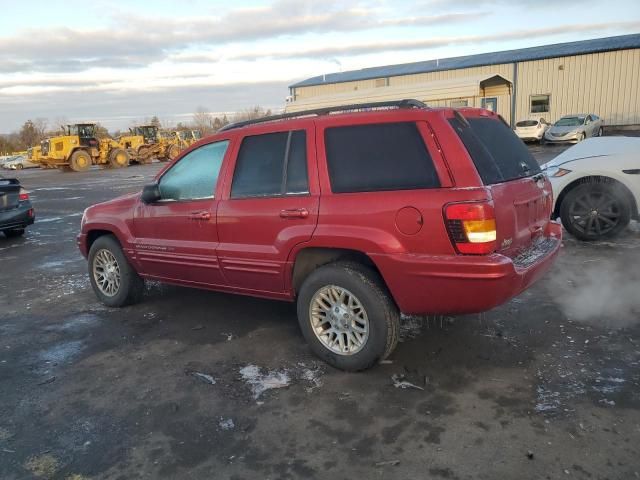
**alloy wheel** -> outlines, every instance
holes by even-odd
[[[310,303],[309,314],[312,330],[321,343],[332,352],[341,355],[352,355],[360,351],[365,345],[369,337],[370,327],[367,312],[358,298],[351,292],[341,287],[333,285],[327,285],[318,290],[312,298]]]
[[[607,234],[617,226],[620,220],[621,213],[617,198],[606,191],[593,191],[576,198],[569,208],[569,215],[572,226],[580,232],[588,236],[597,237]]]
[[[96,254],[93,261],[93,274],[96,286],[105,295],[111,297],[115,296],[119,290],[121,282],[121,274],[120,267],[113,253],[105,249],[101,249]]]

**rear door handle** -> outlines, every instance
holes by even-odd
[[[211,219],[211,213],[208,211],[201,211],[199,212],[193,212],[191,213],[189,218],[192,220],[207,221]]]
[[[301,208],[297,209],[285,209],[280,211],[280,217],[283,218],[306,218],[310,215],[309,214],[308,210],[304,208]]]

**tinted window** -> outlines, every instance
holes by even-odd
[[[521,121],[516,123],[516,127],[531,127],[539,125],[537,124],[539,123],[535,120],[527,120],[525,121]]]
[[[286,189],[286,193],[304,193],[308,192],[307,159],[306,152],[306,136],[304,131],[294,131],[291,136],[289,155],[287,166]]]
[[[325,133],[325,141],[327,160],[332,190],[336,193],[433,188],[440,185],[435,168],[415,123],[391,123],[328,128]]]
[[[470,118],[466,120],[455,118],[450,120],[452,126],[463,142],[473,161],[484,184],[488,185],[532,175],[540,172],[540,167],[527,148],[504,122],[490,118]]]
[[[281,195],[289,193],[306,193],[308,189],[306,149],[306,136],[305,131],[295,131],[293,132],[282,132],[246,137],[243,141],[238,156],[234,173],[231,194],[232,198]]]
[[[191,152],[180,160],[162,176],[159,184],[162,200],[181,200],[213,197],[221,165],[228,146],[229,141],[222,141],[203,146]]]

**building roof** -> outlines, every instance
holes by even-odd
[[[640,34],[618,36],[532,47],[528,48],[433,60],[403,64],[374,67],[357,70],[321,75],[298,82],[289,86],[292,88],[337,83],[395,76],[407,75],[482,66],[502,64],[584,54],[640,48]]]

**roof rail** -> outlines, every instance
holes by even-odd
[[[420,108],[424,109],[429,107],[424,102],[413,99],[402,99],[404,100],[385,101],[327,107],[296,112],[285,113],[271,116],[231,123],[222,127],[218,132],[226,131],[250,125],[273,121],[303,117],[314,115],[326,115],[331,113],[358,110],[393,107],[400,108]]]

